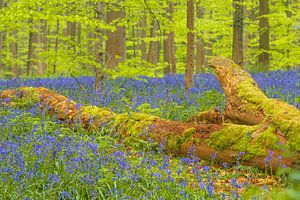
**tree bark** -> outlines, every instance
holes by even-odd
[[[152,21],[152,24],[150,36],[151,40],[149,46],[148,56],[147,60],[155,66],[156,66],[159,60],[159,41],[157,39],[157,32],[159,28],[159,25],[157,21],[156,20]]]
[[[243,57],[244,57],[243,44],[244,25],[243,21],[244,17],[243,18],[244,12],[244,4],[243,6],[244,0],[234,0],[233,3],[234,10],[233,25],[233,38],[232,57],[233,61],[241,66],[245,65],[244,64]]]
[[[47,20],[41,20],[41,29],[40,27],[41,31],[40,38],[42,50],[44,52],[48,51],[48,24]],[[40,75],[44,74],[47,70],[48,65],[47,63],[47,59],[44,58],[41,62],[41,64],[39,72]]]
[[[204,38],[203,40],[204,35],[204,31],[201,31],[200,36],[198,32],[198,34],[196,40],[196,73],[204,72],[205,64],[205,53]],[[200,19],[202,19],[204,16],[204,6],[201,5],[201,1],[199,1],[196,5],[197,18]]]
[[[188,30],[187,37],[187,57],[185,75],[185,89],[187,96],[191,87],[192,88],[194,84],[193,76],[194,72],[194,32],[193,34],[194,28],[194,4],[193,0],[188,0],[187,3],[187,32]]]
[[[99,65],[95,67],[95,80],[94,87],[97,92],[100,88],[101,90],[102,81],[104,78],[104,73],[103,75],[101,68],[102,70],[105,66],[105,45],[104,34],[105,34],[103,29],[98,29],[96,30],[98,38],[98,39],[95,44],[96,45],[95,48],[96,52],[95,53],[96,63],[99,64]],[[104,7],[104,3],[100,2],[96,4],[96,8],[99,12],[95,16],[97,20],[105,20]]]
[[[292,3],[291,0],[286,0],[285,4],[286,6],[286,16],[288,19],[292,17],[292,13],[290,9],[291,9],[290,6],[291,8],[290,4]],[[286,57],[289,58],[290,58],[290,42],[289,40],[291,39],[288,39],[286,53]],[[290,29],[291,23],[288,23],[287,28],[287,32],[286,37],[289,38],[290,33]]]
[[[36,24],[35,25],[33,20],[31,20],[29,21],[31,28],[29,31],[29,36],[27,62],[27,77],[28,77],[34,73],[34,68],[38,73],[40,76],[41,63],[39,60],[40,59],[38,55],[38,46],[40,43],[40,37],[38,33],[35,29],[39,30],[39,28]]]
[[[259,0],[259,48],[258,63],[260,71],[261,71],[265,72],[269,70],[269,61],[270,63],[269,52],[270,49],[269,44],[269,22],[268,18],[269,10],[269,0]]]
[[[143,16],[140,21],[140,32],[141,42],[140,46],[141,56],[141,60],[145,60],[146,62],[147,58],[147,45],[145,41],[145,40],[147,36],[147,20],[146,15],[147,14],[143,13]]]
[[[11,33],[11,37],[14,39],[10,42],[10,47],[12,59],[13,60],[12,65],[12,72],[16,75],[14,76],[19,76],[19,74],[20,76],[17,62],[18,58],[18,40],[17,36],[18,34],[17,30],[15,30]]]
[[[75,56],[76,48],[76,29],[77,23],[75,22],[67,22],[65,33],[65,35],[69,37],[69,40],[67,44],[67,48],[68,50],[72,50],[74,54],[71,55]]]
[[[126,59],[126,29],[124,25],[120,25],[118,24],[120,20],[121,19],[125,17],[125,11],[122,7],[117,11],[113,10],[107,11],[106,16],[106,22],[111,25],[114,25],[116,28],[116,30],[112,32],[113,31],[107,31],[107,38],[106,44],[107,62],[107,67],[112,69],[112,68],[116,67],[119,63],[124,62]]]
[[[164,71],[165,76],[167,73],[176,74],[176,66],[175,47],[174,36],[175,34],[173,30],[168,33],[167,32],[167,37],[164,41],[164,61],[167,62],[167,65]],[[169,23],[173,24],[174,4],[173,2],[169,1],[168,3],[167,16]]]
[[[0,31],[0,77],[1,75],[2,70],[4,71],[3,59],[2,59],[3,43],[3,32]],[[4,8],[4,0],[0,0],[0,9]]]
[[[55,45],[54,49],[55,53],[55,61],[54,61],[52,73],[55,74],[56,72],[56,70],[58,62],[58,53],[59,43],[60,27],[60,22],[58,18],[57,17],[56,26],[56,30]]]
[[[216,57],[209,64],[215,69],[217,77],[226,93],[226,109],[224,115],[219,111],[215,109],[206,112],[200,113],[198,118],[193,118],[190,123],[165,120],[154,116],[138,113],[130,113],[118,114],[114,113],[108,108],[99,108],[95,106],[86,106],[80,107],[66,97],[44,88],[35,88],[25,87],[3,91],[0,96],[2,104],[8,106],[29,106],[39,102],[42,110],[47,108],[50,115],[56,114],[59,118],[71,126],[75,123],[82,123],[85,128],[97,129],[104,124],[110,128],[112,134],[118,133],[120,137],[129,141],[139,139],[147,141],[150,139],[155,142],[164,144],[166,151],[178,156],[187,156],[189,150],[192,145],[195,153],[201,159],[212,159],[220,163],[225,162],[233,164],[239,162],[244,165],[249,165],[268,170],[275,170],[283,165],[292,166],[299,163],[300,139],[300,110],[279,100],[267,98],[248,73],[244,71],[236,64],[228,59]],[[282,147],[295,152],[292,157],[279,157],[283,152]],[[236,121],[243,124],[233,124]]]
[[[28,48],[27,61],[26,72],[26,76],[29,77],[32,69],[31,70],[32,62],[33,46],[33,34],[30,30],[29,35]]]

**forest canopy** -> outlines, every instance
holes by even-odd
[[[195,0],[184,1],[180,0],[69,0],[0,0],[0,63],[1,77],[8,78],[23,76],[76,75],[91,75],[100,69],[104,73],[127,76],[143,75],[154,76],[170,73],[183,73],[186,67],[193,64],[191,72],[199,72],[207,70],[207,60],[214,56],[219,55],[234,59],[237,63],[252,71],[260,71],[295,68],[299,64],[300,56],[300,18],[299,0],[235,0],[231,1]],[[190,53],[186,53],[190,46],[192,48]],[[108,69],[116,69],[113,73]]]

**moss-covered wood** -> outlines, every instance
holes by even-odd
[[[278,142],[287,144],[289,149],[296,151],[300,151],[300,112],[297,108],[286,103],[278,99],[269,99],[258,86],[258,84],[254,81],[249,73],[241,69],[241,67],[228,59],[220,57],[215,57],[210,62],[210,66],[215,69],[216,75],[224,90],[226,97],[226,105],[224,114],[226,122],[227,121],[240,124],[257,125],[264,127],[261,131],[256,131],[256,135],[260,135],[267,132],[270,136],[270,140],[276,136],[278,138]]]
[[[242,164],[256,166],[262,169],[266,168],[275,170],[279,166],[283,165],[292,166],[298,162],[299,158],[300,111],[296,108],[278,100],[267,98],[248,73],[240,69],[240,67],[229,60],[224,58],[216,58],[211,61],[211,65],[214,69],[226,95],[226,108],[224,112],[214,109],[201,113],[193,118],[188,122],[181,122],[162,119],[158,117],[140,113],[133,113],[116,114],[108,108],[100,108],[96,106],[80,106],[66,97],[44,88],[38,88],[24,87],[1,92],[2,105],[11,106],[29,107],[37,103],[51,115],[55,114],[67,124],[72,126],[78,122],[88,129],[96,129],[104,125],[110,129],[112,134],[116,134],[123,138],[137,140],[151,140],[157,143],[163,143],[168,152],[178,156],[186,156],[191,145],[200,159],[214,159],[218,162],[236,163],[237,156]],[[287,149],[295,152],[292,156],[277,159],[283,153],[283,149]],[[267,164],[265,160],[269,154],[272,149],[272,158]]]

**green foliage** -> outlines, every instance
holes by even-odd
[[[165,65],[161,64],[157,65],[159,66],[154,66],[147,62],[139,59],[140,58],[133,58],[131,59],[124,61],[126,62],[121,63],[114,69],[103,69],[103,72],[113,78],[120,77],[131,78],[142,79],[138,77],[141,76],[145,76],[156,77],[161,76],[161,71],[164,69]]]
[[[37,58],[31,58],[35,63],[31,70],[31,77],[55,75],[92,75],[96,67],[104,69],[107,61],[99,62],[96,57],[98,53],[105,54],[105,42],[107,38],[106,31],[117,29],[114,25],[106,23],[101,13],[105,14],[110,9],[116,10],[125,9],[126,17],[117,20],[117,24],[126,26],[127,56],[126,62],[119,65],[115,72],[108,71],[113,77],[118,76],[135,77],[139,75],[156,76],[162,75],[163,69],[166,65],[163,58],[163,49],[158,52],[160,58],[157,66],[153,66],[147,61],[141,60],[141,53],[140,46],[142,41],[146,42],[148,55],[149,51],[149,42],[158,41],[163,46],[165,34],[171,32],[175,33],[176,52],[177,72],[184,73],[186,61],[186,37],[187,33],[186,24],[186,2],[177,0],[172,1],[175,6],[172,22],[169,18],[168,7],[168,0],[156,1],[152,0],[146,1],[125,0],[115,4],[110,1],[103,1],[95,0],[91,1],[39,0],[20,0],[16,1],[5,1],[5,8],[0,9],[0,31],[3,37],[3,44],[1,50],[2,57],[1,62],[5,66],[1,73],[1,77],[9,78],[25,75],[28,56],[28,50],[29,42],[28,37],[30,32],[36,33],[41,40],[34,45],[38,53]],[[270,43],[271,69],[287,69],[298,65],[300,48],[298,31],[299,23],[299,2],[292,1],[287,6],[285,1],[276,0],[270,6],[270,13],[268,17],[270,24],[271,39]],[[195,35],[204,39],[207,59],[216,55],[231,57],[232,47],[232,21],[233,14],[232,1],[226,0],[221,4],[216,1],[209,0],[207,1],[194,2],[204,9],[203,17],[195,19]],[[258,43],[258,19],[257,15],[258,1],[245,0],[245,7],[245,67],[253,71],[260,71],[257,67]],[[145,16],[147,19],[145,28],[147,35],[144,39],[140,37],[140,24],[141,16]],[[67,23],[76,23],[75,37],[66,34]],[[156,37],[150,37],[149,34],[154,22],[159,22],[159,29]],[[44,25],[47,26],[46,44],[47,48],[41,43]],[[47,63],[47,68],[45,73],[40,74],[41,63]],[[13,55],[12,44],[17,44],[17,56]],[[100,2],[104,4],[103,10],[97,7]],[[58,49],[56,50],[56,40],[58,40]],[[55,67],[56,73],[52,74]]]

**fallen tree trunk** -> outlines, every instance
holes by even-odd
[[[216,75],[223,88],[226,97],[225,118],[227,120],[235,123],[253,125],[260,125],[261,128],[266,130],[272,135],[276,134],[280,142],[284,143],[286,142],[289,148],[296,151],[300,151],[300,112],[297,108],[286,103],[278,99],[271,99],[267,98],[258,85],[251,77],[251,75],[243,70],[231,60],[220,57],[216,57],[210,61],[210,66],[215,69]],[[258,135],[264,133],[261,131],[251,135],[256,138]]]
[[[197,121],[195,117],[190,123],[165,120],[158,117],[140,113],[134,113],[118,114],[114,113],[108,108],[99,108],[95,106],[80,106],[67,98],[45,88],[36,88],[24,87],[10,90],[6,90],[1,93],[2,104],[8,106],[30,106],[37,103],[51,115],[57,114],[58,118],[70,125],[81,123],[86,129],[91,128],[96,129],[104,125],[110,128],[112,133],[116,133],[123,138],[136,140],[136,139],[148,141],[149,139],[155,142],[164,144],[166,151],[178,156],[187,156],[191,146],[194,146],[194,152],[201,159],[213,159],[217,162],[235,163],[237,159],[244,165],[248,165],[255,166],[261,169],[275,169],[281,165],[294,166],[299,160],[299,146],[300,111],[292,106],[277,100],[271,100],[266,97],[249,74],[241,70],[240,67],[229,60],[224,58],[216,58],[211,61],[211,66],[215,68],[217,76],[226,94],[226,109],[224,114],[218,111],[211,115],[212,111],[201,113],[200,121]],[[282,151],[278,143],[295,152],[294,157],[287,157],[281,158]],[[224,119],[227,123],[223,123]],[[271,154],[269,150],[273,150]]]

